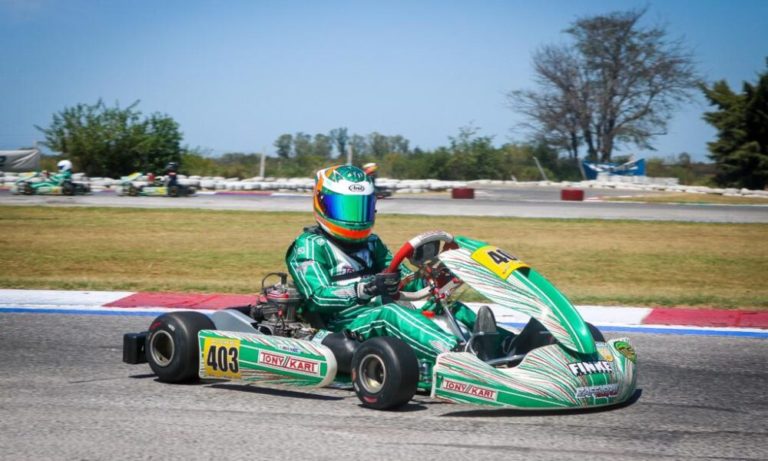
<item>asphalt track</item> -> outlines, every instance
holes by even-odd
[[[768,459],[768,343],[765,339],[719,336],[629,333],[639,355],[639,398],[630,405],[609,410],[561,413],[528,413],[443,403],[420,394],[401,412],[376,412],[362,408],[354,394],[348,390],[251,387],[211,382],[198,385],[167,385],[157,382],[146,365],[132,366],[121,363],[122,333],[147,329],[148,317],[10,313],[0,313],[0,459],[383,459],[628,460],[663,459]],[[404,195],[379,202],[381,213],[455,214],[532,217],[676,220],[710,222],[768,222],[768,207],[669,205],[558,201],[558,190],[482,191],[474,201],[455,201],[439,195]],[[111,193],[80,197],[21,197],[0,191],[0,204],[60,206],[114,206],[307,211],[307,196],[209,195],[183,199],[118,197]],[[601,195],[600,191],[588,190],[587,197]],[[608,332],[607,337],[625,336]]]
[[[452,215],[534,218],[590,219],[651,220],[733,223],[768,223],[768,205],[723,205],[667,204],[588,201],[580,202],[567,202],[559,200],[560,188],[552,187],[523,187],[510,189],[478,189],[475,200],[452,200],[448,193],[406,194],[397,194],[391,199],[380,200],[377,205],[378,212],[385,214]],[[227,210],[277,211],[311,211],[310,195],[305,194],[220,194],[181,198],[155,197],[127,197],[101,192],[86,196],[67,197],[59,196],[16,196],[7,191],[0,191],[0,205],[85,206],[154,208],[197,208]],[[638,195],[639,191],[596,190],[590,189],[585,192],[588,199],[598,199],[603,196],[620,195]]]
[[[768,373],[765,360],[768,355],[767,340],[729,337],[630,334],[638,352],[640,397],[632,404],[616,409],[571,413],[527,413],[444,403],[419,395],[401,412],[378,412],[362,408],[352,391],[329,389],[311,390],[243,386],[210,382],[198,385],[168,385],[157,382],[146,365],[126,365],[121,362],[122,333],[147,329],[150,317],[2,313],[0,317],[0,355],[2,362],[0,377],[0,459],[342,459],[471,459],[540,460],[751,459],[768,459]]]

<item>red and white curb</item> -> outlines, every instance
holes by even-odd
[[[255,295],[142,292],[73,291],[0,289],[0,312],[61,313],[97,313],[119,315],[150,315],[173,310],[196,310],[204,312],[211,312],[229,307],[248,304],[254,301]],[[586,321],[602,327],[627,327],[659,330],[684,328],[691,331],[704,330],[754,332],[768,335],[768,311],[727,310],[713,310],[678,308],[618,307],[592,306],[577,306],[578,311]],[[506,310],[495,309],[499,323],[520,324],[527,322],[527,317],[520,314],[509,314]],[[472,303],[472,307],[478,307],[480,303]]]

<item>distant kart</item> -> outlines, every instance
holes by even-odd
[[[123,181],[118,192],[119,195],[137,196],[158,196],[179,197],[192,196],[196,194],[195,187],[179,184],[168,186],[162,184],[162,180],[156,180],[149,183],[139,180],[143,177],[143,173],[135,173],[122,179]]]
[[[480,241],[436,231],[415,236],[396,253],[387,271],[395,271],[406,258],[418,269],[411,277],[423,279],[425,288],[415,292],[400,291],[398,302],[405,307],[416,308],[409,302],[424,299],[432,308],[421,313],[461,341],[465,349],[442,352],[433,363],[418,359],[412,347],[395,336],[376,336],[363,342],[348,333],[326,331],[322,322],[301,310],[303,300],[297,290],[287,284],[287,274],[280,274],[282,283],[265,288],[262,280],[262,295],[251,305],[215,311],[210,317],[199,312],[183,311],[163,314],[152,321],[148,331],[124,335],[123,361],[131,364],[148,363],[160,382],[175,383],[206,379],[312,387],[350,384],[364,407],[381,410],[395,409],[407,403],[418,389],[431,392],[432,397],[459,403],[532,410],[582,409],[622,404],[636,395],[636,354],[628,338],[606,340],[598,329],[586,322],[566,297],[534,269],[499,248]],[[507,342],[501,357],[482,358],[472,352],[479,337],[463,329],[452,313],[452,294],[464,283],[502,309],[530,316],[529,322]]]
[[[65,195],[69,196],[90,194],[91,190],[90,185],[82,182],[66,181],[61,184],[54,179],[45,176],[39,173],[25,177],[18,180],[11,189],[13,194],[28,195]]]
[[[375,194],[377,198],[378,199],[382,199],[391,197],[393,194],[393,189],[383,186],[375,186]]]

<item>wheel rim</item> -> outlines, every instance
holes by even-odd
[[[171,362],[175,353],[175,347],[172,335],[165,330],[160,330],[152,335],[150,342],[150,352],[154,362],[161,367],[167,367]]]
[[[378,356],[372,354],[366,356],[362,359],[358,368],[358,371],[360,382],[364,389],[369,393],[378,393],[383,387],[386,380],[386,367],[383,362]]]

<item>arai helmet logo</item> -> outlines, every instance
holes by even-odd
[[[359,184],[352,184],[349,186],[349,190],[353,192],[363,192],[365,191],[365,187],[363,185]]]

